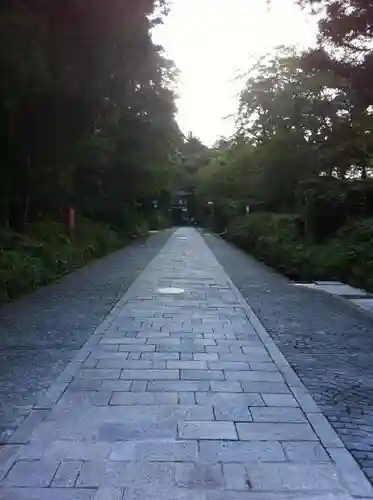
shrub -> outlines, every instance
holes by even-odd
[[[77,229],[70,233],[60,224],[48,221],[43,221],[29,226],[27,235],[20,234],[4,230],[0,232],[0,304],[34,289],[80,267],[90,261],[122,246],[125,240],[122,235],[103,224],[82,219],[77,222]]]
[[[159,230],[168,228],[171,224],[170,223],[170,219],[164,212],[160,211],[156,210],[158,211],[153,211],[153,212],[149,217],[148,222],[148,226],[150,230]],[[146,226],[147,225],[145,225],[144,230]]]
[[[0,297],[5,301],[27,291],[34,289],[48,280],[48,275],[41,259],[32,256],[21,250],[5,250],[0,253],[0,264],[1,288]]]
[[[300,236],[298,230],[299,219],[295,216],[279,215],[268,213],[250,214],[234,221],[228,228],[227,238],[269,265],[275,268],[292,279],[301,281],[320,280],[340,280],[373,291],[373,219],[367,219],[351,222],[340,229],[326,244],[308,244]]]
[[[311,243],[321,243],[335,233],[346,221],[346,205],[345,200],[346,194],[345,190],[341,189],[341,183],[335,179],[317,179],[300,185],[298,194],[300,215],[303,221],[304,233],[304,237]]]
[[[304,235],[309,242],[314,243],[322,243],[335,234],[346,222],[349,218],[364,217],[368,217],[373,215],[373,183],[371,179],[350,181],[351,180],[340,180],[333,178],[320,178],[300,184],[298,190],[298,208],[303,221]]]

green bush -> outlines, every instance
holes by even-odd
[[[122,246],[129,235],[125,237],[104,224],[82,219],[77,222],[76,230],[69,232],[62,225],[49,221],[43,221],[29,226],[26,235],[4,230],[0,232],[0,304],[32,290],[82,266],[90,261]],[[141,231],[135,228],[136,233]]]
[[[361,286],[369,290],[373,290],[373,218],[367,218],[357,221],[348,223],[337,232],[335,239],[335,244],[344,249],[348,257],[348,264],[344,271],[344,277],[350,283],[357,286]]]
[[[4,301],[8,300],[26,291],[31,290],[39,286],[48,280],[48,271],[44,268],[42,260],[26,253],[22,250],[5,250],[0,253],[0,275],[1,279],[0,294],[0,299]]]
[[[163,212],[159,210],[154,210],[151,214],[148,219],[148,224],[147,224],[150,230],[159,230],[168,228],[171,224],[170,221],[170,217],[168,216]]]
[[[268,213],[258,213],[245,216],[234,221],[228,228],[227,238],[242,248],[267,264],[275,268],[292,279],[301,281],[318,280],[339,280],[373,291],[373,219],[365,219],[358,221],[353,221],[341,228],[332,239],[323,244],[314,245],[306,243],[299,233],[298,227],[299,221],[298,217],[291,215],[280,215]]]
[[[304,236],[311,243],[322,243],[326,241],[337,232],[340,228],[344,226],[349,218],[365,217],[369,217],[373,215],[373,182],[371,179],[361,180],[341,180],[325,177],[302,183],[299,185],[297,194],[299,211],[303,222]]]

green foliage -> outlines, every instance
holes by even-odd
[[[359,217],[368,217],[373,215],[373,183],[371,179],[354,181],[341,180],[330,178],[320,178],[300,184],[298,190],[299,211],[302,218],[305,239],[309,242],[320,243],[328,239],[341,227],[345,224],[348,219]]]
[[[148,225],[150,230],[160,230],[168,228],[171,225],[169,216],[162,212],[157,210],[158,211],[153,211],[153,213],[151,217],[150,217],[148,221]]]
[[[354,96],[345,85],[342,77],[337,71],[333,72],[332,61],[326,52],[321,50],[305,53],[298,53],[293,49],[281,49],[273,56],[260,60],[249,73],[240,97],[237,119],[237,130],[235,136],[228,141],[223,141],[211,152],[209,164],[200,171],[197,193],[203,204],[208,200],[216,201],[223,198],[236,201],[247,200],[260,202],[266,208],[276,212],[295,212],[298,208],[297,193],[301,184],[322,181],[326,178],[331,182],[336,179],[361,179],[370,175],[371,169],[366,165],[373,153],[373,143],[370,132],[373,128],[373,114],[367,109],[358,113]],[[319,206],[316,211],[323,211]],[[319,200],[321,206],[321,192]]]
[[[0,53],[0,174],[0,302],[10,299],[50,281],[122,245],[125,240],[146,234],[152,213],[144,210],[151,200],[160,198],[171,190],[172,166],[171,156],[183,139],[175,120],[174,84],[177,72],[172,62],[165,58],[162,47],[153,43],[151,33],[153,26],[161,21],[167,10],[166,0],[93,0],[86,2],[76,0],[12,2],[5,0],[0,8],[0,42],[5,49]],[[76,229],[69,233],[61,222],[70,206],[76,207],[77,219]],[[166,220],[156,217],[152,224],[158,227],[166,226]]]
[[[183,191],[194,195],[198,182],[198,176],[201,170],[208,163],[210,152],[208,148],[196,137],[190,133],[178,146],[177,150],[173,157],[173,166],[172,187],[174,192]]]
[[[216,201],[219,199],[244,199],[255,192],[257,185],[255,163],[252,157],[253,153],[252,148],[238,139],[225,144],[221,147],[211,151],[209,163],[199,171],[198,182],[197,195],[203,202],[212,201]]]
[[[2,251],[0,254],[0,302],[2,303],[10,299],[27,290],[31,290],[44,283],[43,275],[45,274],[39,258],[34,257],[23,251]]]
[[[239,99],[236,134],[228,141],[222,141],[212,153],[210,163],[200,171],[197,193],[204,207],[210,199],[214,205],[245,202],[251,207],[257,207],[278,213],[298,213],[302,216],[299,224],[308,243],[321,243],[337,231],[349,217],[372,215],[373,193],[368,179],[373,175],[372,163],[373,153],[373,107],[363,107],[351,86],[347,84],[340,67],[324,48],[301,53],[291,48],[280,47],[276,53],[261,59],[249,72]]]
[[[346,202],[346,192],[343,188],[341,182],[336,179],[317,179],[301,184],[298,189],[299,209],[302,218],[305,240],[311,243],[322,243],[339,229],[345,222],[347,217]]]
[[[299,232],[299,218],[292,215],[277,215],[269,213],[259,213],[246,216],[236,220],[228,228],[227,238],[248,252],[254,255],[265,263],[275,268],[292,279],[298,281],[325,280],[339,280],[373,291],[373,219],[364,219],[360,221],[354,221],[342,227],[329,242],[319,245],[306,244]]]
[[[325,279],[339,279],[373,290],[372,270],[373,254],[373,183],[373,94],[372,90],[373,62],[372,34],[373,2],[361,0],[299,0],[299,4],[326,7],[320,13],[319,47],[302,52],[291,47],[279,47],[277,51],[259,59],[248,71],[238,102],[236,132],[231,139],[219,143],[211,152],[210,163],[200,171],[197,192],[201,204],[206,210],[209,225],[219,231],[229,220],[227,237],[243,248],[292,278],[300,280]],[[262,210],[268,211],[239,217],[245,204],[250,205],[251,211]],[[236,212],[230,207],[241,207]]]
[[[247,251],[252,251],[255,255],[259,255],[263,260],[276,267],[281,267],[284,254],[288,253],[289,247],[297,247],[297,218],[293,216],[275,215],[263,212],[262,213],[247,215],[236,220],[233,224],[228,226],[227,239],[236,243],[242,248]]]
[[[130,235],[124,236],[105,225],[87,220],[79,220],[79,229],[72,234],[68,234],[62,225],[48,221],[44,221],[34,224],[30,227],[27,235],[6,231],[0,233],[1,248],[0,253],[0,304],[32,290],[82,266],[92,260],[121,247]]]
[[[28,2],[5,2],[0,9],[0,41],[5,48],[0,55],[0,147],[1,153],[0,224],[18,230],[41,217],[49,217],[59,221],[60,212],[74,204],[80,214],[116,223],[125,209],[141,198],[151,199],[170,187],[171,165],[169,157],[182,137],[175,120],[174,81],[177,73],[172,62],[165,58],[162,48],[152,43],[151,32],[153,25],[160,22],[166,10],[166,2],[162,0],[119,0],[80,2],[76,0],[49,2],[32,0]]]

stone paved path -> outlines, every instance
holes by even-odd
[[[0,444],[7,440],[30,412],[38,393],[50,385],[75,355],[120,298],[164,245],[173,230],[167,230],[143,239],[139,239],[122,249],[96,261],[56,282],[1,308],[0,313]]]
[[[47,392],[43,394],[30,416],[0,451],[0,500],[318,500],[350,500],[354,498],[373,498],[371,486],[276,346],[220,266],[198,232],[192,229],[181,229],[174,234]],[[161,295],[157,290],[164,287],[182,287],[186,292],[179,295]]]
[[[347,300],[324,293],[293,285],[289,280],[222,239],[211,235],[206,235],[205,239],[214,254],[259,319],[329,420],[346,447],[351,452],[373,485],[373,315],[366,313]]]

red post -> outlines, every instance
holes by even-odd
[[[68,226],[71,231],[75,229],[76,219],[75,208],[70,206],[69,209],[69,215]]]

